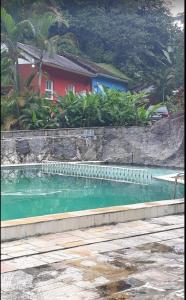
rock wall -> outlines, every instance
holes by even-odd
[[[163,119],[157,122],[153,126],[141,127],[111,127],[89,128],[65,129],[30,131],[23,131],[1,132],[1,158],[2,164],[28,163],[35,162],[40,162],[44,160],[77,161],[104,161],[114,163],[131,163],[143,165],[168,166],[173,167],[179,167],[183,168],[184,164],[184,118],[183,116],[173,119]]]

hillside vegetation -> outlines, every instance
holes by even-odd
[[[8,113],[9,127],[14,127],[23,108],[27,110],[32,121],[36,122],[36,117],[34,105],[36,98],[41,98],[40,94],[36,96],[29,94],[29,85],[33,78],[29,79],[25,84],[24,94],[21,94],[18,70],[18,53],[17,42],[32,44],[40,48],[42,53],[46,50],[60,54],[69,53],[89,59],[116,75],[128,80],[131,93],[131,100],[135,99],[135,92],[141,92],[145,87],[154,86],[152,98],[155,103],[165,103],[173,113],[183,109],[184,103],[183,99],[184,59],[183,30],[176,26],[169,10],[165,5],[163,0],[142,0],[134,1],[120,0],[116,1],[112,0],[70,0],[42,0],[14,0],[10,1],[2,0],[1,33],[2,41],[8,48],[8,53],[1,50],[2,59],[1,64],[2,83],[3,87],[14,86],[13,93],[8,95],[9,102],[6,101],[6,97],[2,97],[4,119]],[[38,91],[41,84],[42,70],[42,54],[39,67]],[[127,95],[118,95],[117,106],[121,99],[127,99]],[[112,103],[114,103],[116,93],[112,90]],[[126,124],[125,120],[116,121],[122,124]],[[39,123],[36,127],[46,126]],[[91,100],[97,98],[93,94]],[[112,119],[109,124],[114,124]],[[127,112],[121,112],[124,116]],[[134,124],[138,124],[135,118]],[[144,105],[142,96],[142,107]],[[144,112],[142,108],[141,117]],[[33,99],[29,103],[28,99]],[[47,108],[51,113],[51,108]],[[178,17],[182,19],[183,15]]]

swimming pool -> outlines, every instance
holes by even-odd
[[[174,194],[174,184],[169,182],[163,182],[158,180],[152,179],[149,184],[140,184],[130,183],[108,180],[59,175],[57,174],[44,173],[41,167],[32,166],[24,167],[2,168],[1,192],[2,192],[1,220],[9,220],[60,213],[115,206],[155,201],[172,199]],[[158,168],[150,168],[153,175],[164,175],[181,172],[179,170]],[[176,198],[182,198],[184,194],[184,185],[178,183]]]

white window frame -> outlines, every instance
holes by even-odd
[[[73,84],[68,84],[67,89],[67,94],[70,90],[71,91],[75,94],[75,85]]]
[[[85,90],[83,90],[79,92],[80,95],[85,96],[87,93],[87,91]]]
[[[49,93],[49,96],[44,97],[49,100],[53,100],[53,93],[54,95],[53,86],[53,81],[51,80],[46,80],[45,83],[45,93]],[[50,83],[50,88],[48,87],[48,83]]]

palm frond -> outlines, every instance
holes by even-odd
[[[1,8],[1,26],[2,26],[1,30],[6,32],[7,34],[12,35],[12,34],[14,31],[16,25],[15,22],[10,14],[8,14],[6,10],[3,8]]]
[[[26,88],[29,88],[32,82],[36,75],[37,74],[33,72],[30,76],[26,79],[24,84]]]
[[[27,31],[34,37],[36,35],[36,31],[34,26],[30,20],[24,20],[16,24],[16,25],[13,35],[16,37],[20,37],[18,36],[23,35],[24,32]]]

